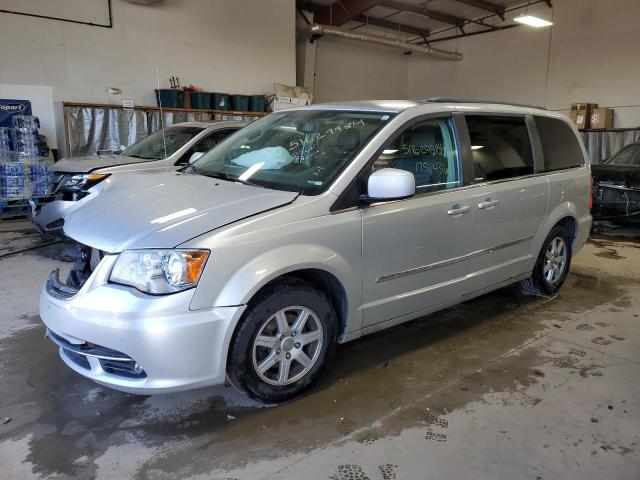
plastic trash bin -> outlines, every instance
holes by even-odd
[[[167,108],[183,108],[184,104],[184,92],[180,90],[174,89],[155,89],[156,100],[158,105]]]
[[[236,111],[249,112],[249,103],[250,97],[246,95],[231,95],[231,100],[232,110]]]
[[[264,112],[265,108],[265,99],[264,95],[253,95],[251,96],[250,97],[250,101],[249,110],[252,112]]]
[[[229,94],[215,92],[211,94],[211,108],[215,110],[230,110],[231,106],[229,102]]]
[[[203,92],[191,92],[191,109],[211,109],[211,93]]]

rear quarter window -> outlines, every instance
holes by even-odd
[[[553,171],[582,166],[586,163],[578,139],[569,125],[564,121],[553,118],[538,116],[534,117],[541,143],[544,157],[545,172]]]

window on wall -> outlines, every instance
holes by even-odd
[[[551,171],[580,166],[585,164],[585,160],[577,138],[572,129],[567,123],[561,120],[547,117],[535,116],[535,121],[542,146],[545,168],[546,171]]]
[[[395,168],[405,170],[413,174],[415,178],[416,188],[416,194],[433,192],[457,187],[462,185],[459,158],[452,126],[450,119],[429,119],[413,125],[400,132],[389,144],[385,145],[382,153],[373,166],[374,171],[383,168]]]
[[[534,173],[532,148],[524,116],[503,116],[467,115],[466,119],[470,136],[476,182],[497,180],[527,175]]]

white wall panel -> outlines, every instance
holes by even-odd
[[[192,83],[207,90],[234,93],[271,93],[273,82],[295,84],[295,15],[294,0],[166,0],[146,6],[113,0],[113,28],[109,29],[0,13],[0,56],[4,65],[0,70],[0,83],[52,86],[55,101],[74,101],[108,103],[121,103],[123,98],[132,99],[138,104],[155,104],[153,90],[156,86],[156,64],[160,70],[161,86],[169,88],[169,75],[179,75],[182,84]],[[57,3],[60,17],[73,16],[73,8],[66,5],[74,0],[56,1],[39,3]],[[123,95],[111,96],[104,91],[109,87],[121,88]],[[94,8],[97,0],[90,0]]]

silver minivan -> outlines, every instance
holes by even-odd
[[[41,293],[40,315],[67,366],[102,385],[129,392],[149,395],[222,384],[227,379],[250,396],[268,402],[284,401],[301,393],[318,379],[332,358],[336,345],[410,320],[519,281],[528,293],[551,295],[561,287],[569,271],[571,257],[585,244],[590,228],[590,169],[578,133],[565,116],[532,107],[435,99],[430,101],[379,101],[318,105],[271,114],[238,131],[183,171],[118,177],[111,187],[69,216],[63,230],[78,243],[78,260],[68,273],[52,272]]]

